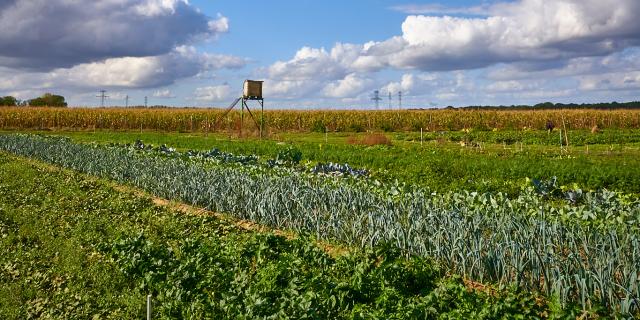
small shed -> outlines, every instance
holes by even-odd
[[[262,93],[262,89],[263,81],[247,80],[245,80],[244,84],[243,97],[244,99],[255,100],[259,100],[263,99]]]

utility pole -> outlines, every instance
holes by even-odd
[[[399,109],[402,110],[402,91],[399,91],[398,93]]]
[[[379,97],[379,92],[380,91],[376,90],[374,91],[374,95],[372,99],[375,103],[376,109],[379,109],[379,102],[383,99]]]
[[[105,105],[105,99],[109,97],[106,94],[106,90],[100,90],[100,95],[96,96],[100,98],[101,98],[101,107],[104,107]]]

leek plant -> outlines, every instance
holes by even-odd
[[[640,216],[640,204],[605,190],[585,194],[580,205],[548,201],[531,187],[512,199],[503,194],[482,194],[464,191],[439,194],[420,188],[377,190],[360,182],[329,177],[315,177],[292,170],[249,170],[237,165],[209,165],[183,158],[158,157],[138,153],[130,149],[73,143],[70,139],[23,135],[0,135],[0,149],[53,164],[133,185],[160,197],[177,200],[274,227],[312,233],[322,239],[334,239],[356,246],[369,247],[382,243],[394,244],[408,255],[432,257],[452,272],[476,281],[512,285],[538,291],[558,298],[562,303],[575,302],[587,309],[594,305],[601,305],[623,314],[638,314],[640,299],[640,236],[637,220]]]

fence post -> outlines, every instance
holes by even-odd
[[[152,296],[150,293],[148,296],[147,294],[146,305],[147,315],[146,319],[149,320],[153,319],[152,318]]]

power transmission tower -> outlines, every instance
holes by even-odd
[[[106,90],[101,90],[98,92],[102,93],[96,97],[102,98],[101,99],[101,107],[104,107],[105,105],[105,99],[109,97],[106,94]]]
[[[145,108],[148,107],[148,98],[146,95],[144,98],[144,102]]]
[[[379,102],[383,99],[379,97],[379,92],[380,91],[376,90],[374,91],[374,95],[372,99],[375,103],[376,109],[379,109]]]
[[[388,95],[388,100],[389,108],[391,111],[392,107],[392,94],[389,90]]]
[[[398,93],[399,109],[402,110],[402,91],[399,91]]]
[[[129,103],[129,97],[130,96],[126,95],[125,100],[125,107],[128,107]]]

